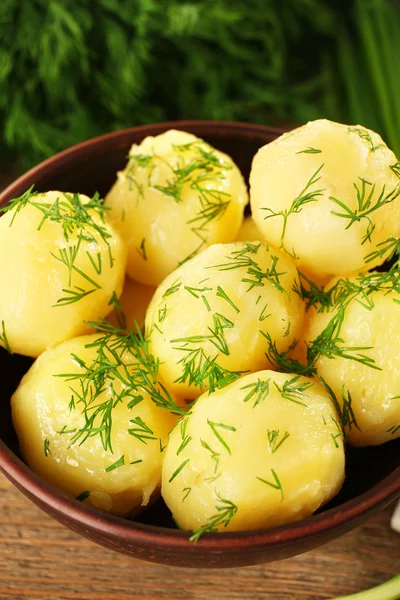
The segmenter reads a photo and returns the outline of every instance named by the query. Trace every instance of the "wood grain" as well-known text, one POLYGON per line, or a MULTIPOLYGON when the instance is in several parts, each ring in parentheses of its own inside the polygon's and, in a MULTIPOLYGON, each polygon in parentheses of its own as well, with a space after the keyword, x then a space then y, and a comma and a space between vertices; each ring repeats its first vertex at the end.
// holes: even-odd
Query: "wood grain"
POLYGON ((49 518, 26 499, 0 473, 0 598, 10 600, 152 600, 156 599, 187 600, 320 600, 357 591, 379 584, 400 572, 400 537, 390 530, 389 522, 392 508, 388 507, 362 527, 330 544, 301 556, 271 564, 238 569, 204 571, 199 569, 181 569, 151 564, 128 558, 104 549, 68 530, 49 518))

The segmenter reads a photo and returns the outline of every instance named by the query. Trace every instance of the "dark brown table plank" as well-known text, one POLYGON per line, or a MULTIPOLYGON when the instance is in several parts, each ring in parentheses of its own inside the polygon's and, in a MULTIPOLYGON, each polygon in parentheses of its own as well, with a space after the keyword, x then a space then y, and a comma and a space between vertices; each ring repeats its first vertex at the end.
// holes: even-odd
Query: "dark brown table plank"
POLYGON ((10 600, 119 600, 185 599, 190 600, 299 600, 327 599, 336 595, 354 592, 381 583, 400 572, 400 536, 390 530, 389 522, 392 511, 390 507, 374 517, 365 525, 330 544, 301 556, 271 564, 231 570, 182 569, 157 565, 134 560, 101 548, 63 527, 48 517, 22 496, 4 477, 0 474, 0 598, 10 600))

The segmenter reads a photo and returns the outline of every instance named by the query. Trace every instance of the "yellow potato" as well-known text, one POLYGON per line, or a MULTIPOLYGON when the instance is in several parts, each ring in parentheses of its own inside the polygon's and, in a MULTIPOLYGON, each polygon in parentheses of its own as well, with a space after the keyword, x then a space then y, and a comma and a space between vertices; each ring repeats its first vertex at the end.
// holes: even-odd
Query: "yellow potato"
POLYGON ((123 292, 119 300, 119 307, 116 308, 108 315, 107 320, 116 327, 126 324, 127 327, 136 331, 136 322, 140 329, 144 326, 145 315, 150 302, 155 292, 155 288, 136 282, 127 277, 124 284, 123 292))
POLYGON ((0 344, 11 348, 14 352, 36 357, 49 346, 86 332, 89 328, 82 322, 104 317, 110 309, 108 304, 113 292, 121 295, 126 263, 126 248, 119 236, 104 219, 102 206, 96 198, 91 200, 86 196, 54 191, 41 194, 26 192, 0 219, 0 344))
POLYGON ((379 135, 361 126, 353 127, 319 119, 282 136, 259 150, 254 159, 250 177, 252 214, 257 226, 268 243, 284 250, 296 259, 298 268, 314 279, 320 280, 337 275, 346 275, 367 270, 382 263, 392 248, 382 256, 373 255, 392 237, 400 236, 400 195, 399 165, 395 156, 386 146, 379 135))
POLYGON ((229 242, 234 240, 242 222, 244 208, 248 201, 247 189, 240 171, 229 157, 193 135, 186 132, 171 130, 156 137, 148 137, 142 143, 131 148, 129 161, 125 170, 119 173, 116 182, 106 198, 106 204, 112 209, 111 218, 128 244, 128 258, 127 273, 133 279, 151 286, 156 286, 181 263, 209 245, 219 242, 229 242))
POLYGON ((336 411, 328 393, 312 379, 269 371, 263 371, 249 375, 210 395, 205 394, 198 399, 188 416, 183 418, 172 431, 164 460, 162 474, 162 495, 178 525, 185 530, 196 530, 195 539, 203 532, 213 530, 245 530, 275 526, 307 517, 337 494, 343 484, 345 461, 342 432, 336 411))
POLYGON ((346 437, 351 444, 356 446, 377 445, 400 437, 400 383, 398 375, 400 371, 400 307, 398 294, 390 290, 391 284, 387 282, 380 286, 380 291, 373 291, 385 275, 378 273, 350 278, 345 281, 333 281, 329 287, 336 290, 332 297, 334 306, 319 313, 316 308, 311 309, 305 336, 315 356, 318 375, 322 377, 334 392, 342 408, 344 415, 346 437))
POLYGON ((183 398, 194 398, 207 389, 213 390, 221 379, 224 383, 244 373, 256 371, 271 366, 265 354, 273 343, 279 352, 285 351, 296 337, 302 322, 304 311, 303 301, 291 290, 297 281, 297 273, 294 262, 260 242, 254 243, 237 242, 230 244, 215 244, 171 273, 158 288, 150 304, 146 317, 146 331, 149 338, 150 351, 160 360, 160 374, 169 389, 183 398))
POLYGON ((240 229, 236 237, 236 241, 263 241, 264 239, 257 227, 252 217, 248 215, 244 220, 240 229))
MULTIPOLYGON (((156 406, 147 390, 134 383, 124 384, 113 376, 114 370, 104 371, 104 363, 97 353, 98 346, 92 346, 100 339, 98 333, 73 339, 47 351, 40 356, 25 376, 11 400, 14 427, 19 439, 22 455, 31 468, 52 484, 75 497, 87 498, 87 503, 118 515, 125 515, 146 506, 154 495, 159 492, 162 461, 162 450, 168 439, 168 434, 177 419, 170 412, 156 406), (96 395, 95 376, 101 372, 106 374, 105 386, 96 395), (76 358, 86 363, 87 369, 81 366, 76 358), (93 371, 88 375, 91 365, 93 371)), ((127 371, 122 366, 117 369, 124 381, 128 372, 134 382, 138 364, 130 353, 120 352, 127 371)), ((104 358, 113 360, 107 346, 104 351, 104 358)))

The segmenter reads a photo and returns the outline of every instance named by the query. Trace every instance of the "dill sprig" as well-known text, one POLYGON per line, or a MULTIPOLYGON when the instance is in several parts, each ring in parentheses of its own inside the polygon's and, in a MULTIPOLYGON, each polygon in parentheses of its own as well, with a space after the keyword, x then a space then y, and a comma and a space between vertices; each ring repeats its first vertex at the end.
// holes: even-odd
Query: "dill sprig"
POLYGON ((179 455, 193 439, 191 436, 186 434, 186 432, 188 421, 188 417, 184 418, 180 421, 180 429, 181 443, 177 450, 176 454, 179 455))
POLYGON ((207 268, 223 271, 227 271, 245 268, 246 274, 240 281, 249 285, 247 292, 256 287, 263 287, 266 282, 270 283, 276 290, 282 293, 288 293, 280 281, 280 277, 286 274, 286 272, 277 270, 279 259, 276 255, 271 254, 271 266, 263 270, 253 256, 258 254, 260 248, 270 248, 261 242, 257 243, 244 242, 242 248, 238 250, 234 250, 226 257, 226 261, 215 265, 211 265, 207 268))
POLYGON ((20 212, 28 206, 35 208, 42 215, 36 230, 40 231, 46 222, 58 223, 62 229, 64 240, 70 244, 74 240, 78 240, 73 244, 50 253, 55 260, 66 267, 68 274, 68 288, 61 289, 64 296, 59 298, 54 306, 67 306, 80 300, 101 288, 100 284, 96 282, 96 277, 102 273, 102 253, 85 252, 94 274, 84 273, 76 264, 78 256, 82 253, 81 248, 82 242, 93 243, 104 242, 108 248, 110 266, 113 267, 113 260, 110 244, 111 235, 105 220, 105 211, 109 209, 103 205, 103 201, 97 192, 87 203, 82 202, 79 194, 60 192, 56 199, 52 203, 46 202, 46 196, 34 191, 34 185, 19 197, 12 200, 7 206, 0 208, 0 212, 15 211, 9 226, 11 227, 20 212), (91 287, 85 288, 71 282, 74 274, 85 280, 91 287))
MULTIPOLYGON (((232 169, 232 165, 225 159, 218 156, 212 147, 201 139, 185 144, 172 145, 175 152, 173 159, 169 161, 154 152, 147 155, 135 154, 130 156, 126 174, 131 189, 136 188, 139 202, 144 196, 143 185, 137 180, 140 170, 148 169, 147 186, 155 189, 179 204, 185 201, 184 191, 188 190, 195 193, 198 201, 198 209, 196 214, 186 222, 188 226, 199 241, 195 249, 180 261, 179 266, 197 254, 208 242, 210 234, 209 224, 223 217, 231 202, 232 198, 229 193, 220 190, 221 181, 226 180, 226 173, 232 169), (164 185, 152 184, 152 174, 158 163, 166 165, 170 172, 170 177, 164 185)), ((137 250, 146 261, 144 247, 137 250)))
POLYGON ((280 430, 267 430, 268 443, 269 447, 271 453, 275 453, 291 434, 287 430, 281 435, 280 430))
POLYGON ((391 167, 390 168, 395 175, 400 179, 400 161, 398 161, 394 164, 389 166, 391 167))
POLYGON ((341 401, 340 403, 332 389, 323 377, 317 374, 317 379, 328 393, 339 417, 341 426, 344 432, 347 428, 350 432, 353 426, 361 431, 357 423, 352 406, 352 400, 351 393, 345 390, 344 384, 342 387, 341 392, 341 401))
POLYGON ((4 319, 1 323, 0 342, 8 352, 8 353, 12 355, 13 353, 12 349, 9 342, 6 331, 4 319))
POLYGON ((390 261, 394 256, 399 255, 400 251, 400 242, 399 238, 389 237, 388 239, 376 245, 376 249, 365 256, 364 260, 367 264, 378 259, 381 263, 385 260, 390 261))
POLYGON ((185 383, 189 386, 199 387, 201 391, 208 389, 210 394, 216 390, 222 388, 236 380, 247 371, 232 371, 223 367, 218 364, 218 354, 211 356, 207 353, 201 345, 204 341, 210 339, 210 336, 194 336, 191 338, 183 338, 171 341, 174 343, 181 343, 181 346, 174 346, 174 349, 183 353, 183 357, 178 362, 182 367, 182 373, 175 383, 185 383))
POLYGON ((336 313, 329 322, 322 332, 312 342, 308 349, 308 364, 315 365, 319 358, 323 356, 327 358, 340 358, 355 361, 363 365, 377 370, 381 370, 373 358, 363 353, 374 348, 371 346, 361 347, 353 346, 345 346, 344 341, 340 336, 341 327, 342 327, 345 315, 345 307, 340 305, 336 313))
POLYGON ((397 261, 387 272, 372 272, 364 274, 360 274, 355 277, 349 278, 343 278, 336 281, 334 285, 327 289, 315 287, 305 291, 303 297, 306 301, 308 307, 313 306, 320 312, 328 311, 336 308, 345 309, 353 299, 370 311, 374 306, 373 294, 376 292, 382 292, 386 294, 393 293, 395 302, 398 294, 400 300, 400 270, 397 261))
POLYGON ((328 309, 331 307, 331 303, 329 295, 325 290, 325 286, 320 286, 308 278, 305 274, 298 270, 298 279, 296 279, 292 290, 304 301, 307 310, 311 307, 316 305, 320 308, 324 307, 328 309))
POLYGON ((394 201, 400 194, 400 184, 398 184, 390 191, 386 193, 386 186, 384 183, 381 190, 376 198, 376 184, 359 177, 361 184, 353 183, 353 187, 356 195, 357 207, 354 211, 347 204, 332 196, 328 198, 337 205, 343 211, 332 210, 330 213, 347 221, 345 229, 349 229, 355 222, 359 222, 363 219, 367 221, 367 226, 365 234, 362 239, 362 244, 368 241, 371 242, 371 238, 376 226, 371 220, 370 215, 382 207, 394 201))
POLYGON ((207 419, 207 423, 215 437, 228 453, 231 456, 231 451, 230 447, 224 438, 221 431, 225 431, 236 432, 236 427, 228 425, 224 423, 219 423, 213 422, 207 419))
POLYGON ((45 202, 46 196, 34 190, 33 184, 24 194, 10 201, 10 203, 4 207, 0 208, 0 212, 8 212, 14 209, 14 214, 10 226, 13 224, 19 212, 29 205, 35 208, 42 214, 42 218, 37 228, 39 230, 43 227, 44 223, 48 221, 59 223, 62 227, 64 239, 69 242, 76 232, 82 231, 85 241, 97 241, 93 235, 98 234, 106 243, 111 236, 107 228, 105 220, 105 212, 110 208, 103 205, 103 201, 97 192, 86 204, 82 202, 79 194, 73 193, 60 192, 58 196, 53 203, 45 202), (98 218, 99 222, 94 218, 94 214, 98 218))
POLYGON ((371 153, 372 152, 374 152, 379 149, 384 147, 384 144, 380 143, 382 144, 375 145, 370 134, 368 130, 362 127, 349 127, 348 129, 349 133, 357 134, 360 138, 365 140, 369 144, 371 153))
POLYGON ((268 343, 268 347, 266 352, 266 356, 275 370, 289 373, 293 373, 301 375, 312 375, 315 371, 314 365, 307 364, 307 365, 302 364, 291 356, 292 351, 296 348, 298 342, 295 338, 286 351, 279 351, 275 342, 271 337, 269 333, 259 330, 268 343))
POLYGON ((322 152, 322 150, 317 148, 312 147, 308 147, 304 149, 296 152, 296 154, 318 154, 322 152))
POLYGON ((196 530, 190 538, 190 541, 197 542, 204 533, 218 532, 222 527, 227 527, 237 513, 238 508, 232 501, 222 498, 218 492, 215 492, 219 502, 215 506, 216 511, 215 515, 209 517, 207 523, 196 530))
MULTIPOLYGON (((321 179, 321 173, 325 163, 322 163, 311 176, 302 190, 296 198, 292 202, 291 206, 287 209, 277 212, 273 211, 270 207, 261 209, 269 213, 264 219, 264 220, 275 217, 281 217, 283 221, 280 243, 281 243, 280 247, 293 257, 294 251, 290 252, 285 248, 284 241, 287 227, 288 219, 292 214, 297 214, 302 211, 305 205, 312 202, 316 202, 321 197, 325 190, 324 188, 312 189, 321 179)), ((306 150, 301 151, 306 153, 306 150)))
MULTIPOLYGON (((150 354, 148 342, 143 336, 136 323, 137 332, 116 327, 104 320, 87 323, 101 334, 94 341, 85 347, 94 349, 95 355, 91 362, 86 362, 75 354, 71 356, 79 368, 77 371, 54 375, 70 383, 71 396, 70 409, 80 410, 84 417, 84 425, 73 433, 70 440, 71 445, 77 443, 82 444, 90 437, 99 436, 105 450, 113 451, 112 444, 113 409, 123 401, 131 410, 143 400, 143 392, 148 393, 155 404, 159 407, 178 414, 185 414, 184 410, 177 405, 167 390, 158 380, 159 361, 150 354)), ((127 423, 127 432, 145 444, 149 440, 156 440, 153 430, 137 416, 127 423)))
POLYGON ((273 480, 273 482, 272 482, 260 477, 256 477, 257 480, 274 489, 280 492, 281 496, 281 503, 284 499, 284 493, 282 485, 276 472, 274 469, 271 469, 271 473, 273 480))
POLYGON ((270 389, 270 378, 263 380, 258 378, 256 382, 243 386, 240 390, 246 390, 243 400, 244 403, 251 401, 253 402, 253 408, 257 406, 260 403, 264 401, 269 397, 270 389))
POLYGON ((214 468, 213 475, 211 478, 207 478, 205 481, 211 482, 216 480, 216 478, 220 476, 220 472, 218 475, 219 464, 221 453, 216 452, 215 450, 211 448, 209 444, 204 440, 200 438, 201 446, 205 449, 211 454, 211 458, 214 462, 214 468))
POLYGON ((314 385, 312 381, 300 382, 300 375, 296 375, 289 380, 285 381, 283 385, 281 386, 275 382, 273 383, 283 398, 300 405, 307 407, 307 406, 303 400, 309 397, 307 390, 314 385))

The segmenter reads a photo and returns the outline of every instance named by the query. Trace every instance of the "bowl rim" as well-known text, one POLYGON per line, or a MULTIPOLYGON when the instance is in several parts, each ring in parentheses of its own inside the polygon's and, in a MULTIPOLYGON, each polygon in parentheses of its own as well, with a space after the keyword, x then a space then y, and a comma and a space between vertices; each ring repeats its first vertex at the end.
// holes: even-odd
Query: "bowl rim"
POLYGON ((372 510, 385 507, 400 495, 400 466, 377 484, 359 495, 337 506, 293 523, 270 528, 229 532, 207 533, 195 544, 189 541, 191 532, 148 524, 144 524, 108 513, 86 505, 58 489, 31 470, 4 442, 0 439, 0 469, 19 490, 27 492, 30 498, 34 498, 52 511, 67 515, 69 519, 90 530, 94 530, 132 542, 154 547, 170 546, 176 549, 187 550, 188 546, 194 547, 200 544, 207 549, 229 552, 238 546, 256 548, 292 543, 322 534, 361 518, 372 510))
MULTIPOLYGON (((168 547, 183 551, 200 546, 204 550, 232 553, 239 547, 251 549, 287 544, 317 536, 360 519, 368 513, 389 504, 400 495, 400 466, 378 483, 354 498, 327 510, 296 522, 271 528, 232 532, 207 533, 195 544, 188 541, 192 533, 159 526, 144 524, 119 517, 88 506, 56 488, 30 469, 4 442, 0 439, 0 469, 11 482, 22 492, 26 492, 30 499, 49 509, 52 514, 63 514, 84 528, 148 547, 168 547)), ((210 132, 223 129, 228 133, 233 131, 254 134, 283 134, 283 129, 249 123, 206 120, 184 120, 163 122, 127 128, 98 136, 74 145, 52 156, 33 167, 7 186, 0 194, 0 205, 12 198, 16 191, 31 184, 32 178, 45 173, 59 164, 66 164, 97 146, 108 146, 133 134, 154 135, 171 128, 183 130, 188 129, 199 132, 205 129, 210 132)))
POLYGON ((30 187, 29 181, 35 176, 47 171, 57 163, 62 163, 66 164, 76 157, 89 151, 96 146, 108 145, 118 140, 128 137, 132 134, 143 133, 143 137, 159 134, 165 130, 172 129, 184 130, 188 129, 197 130, 206 129, 210 131, 221 129, 228 131, 240 131, 255 134, 271 134, 280 135, 284 133, 285 129, 258 124, 242 122, 206 120, 184 120, 180 121, 170 121, 141 125, 110 132, 86 140, 69 147, 36 164, 4 188, 0 193, 0 207, 8 198, 12 198, 15 190, 20 188, 25 184, 30 187))

